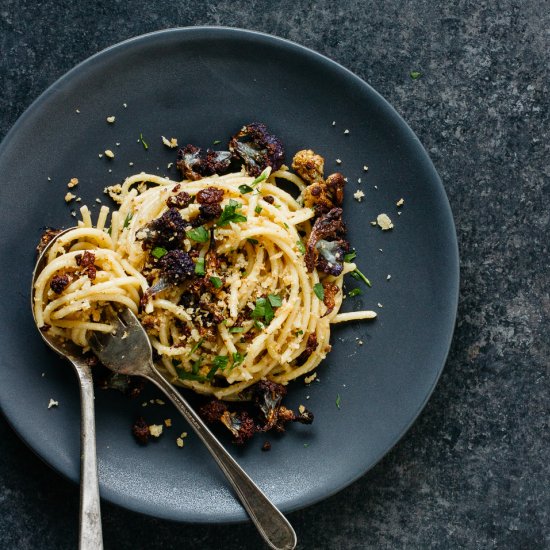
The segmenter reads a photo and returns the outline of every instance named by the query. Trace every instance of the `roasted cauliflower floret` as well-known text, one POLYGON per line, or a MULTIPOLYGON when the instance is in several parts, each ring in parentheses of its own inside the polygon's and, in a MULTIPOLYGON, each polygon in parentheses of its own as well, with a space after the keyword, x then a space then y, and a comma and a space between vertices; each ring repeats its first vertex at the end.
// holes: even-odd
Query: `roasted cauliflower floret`
POLYGON ((312 184, 318 182, 324 182, 324 159, 313 151, 311 150, 301 150, 296 153, 293 159, 292 168, 303 180, 309 184, 312 184))

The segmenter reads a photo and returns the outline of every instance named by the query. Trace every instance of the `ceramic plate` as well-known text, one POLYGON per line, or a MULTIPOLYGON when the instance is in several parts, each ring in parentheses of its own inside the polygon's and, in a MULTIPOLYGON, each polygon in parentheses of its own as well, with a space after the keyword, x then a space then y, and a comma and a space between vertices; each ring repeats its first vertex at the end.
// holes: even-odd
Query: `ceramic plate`
MULTIPOLYGON (((44 226, 67 227, 76 223, 64 198, 70 178, 80 179, 76 192, 96 212, 99 207, 96 198, 108 203, 102 189, 133 173, 145 171, 178 177, 174 168, 167 169, 176 153, 161 144, 161 135, 206 147, 219 139, 223 143, 245 123, 261 120, 285 142, 288 164, 296 150, 310 147, 326 158, 326 172, 341 170, 349 179, 344 208, 351 243, 357 250, 357 263, 372 282, 372 288, 362 287, 362 295, 345 299, 345 309, 376 309, 380 316, 373 322, 356 322, 333 328, 332 351, 318 369, 318 380, 307 387, 301 379, 289 386, 288 404, 294 408, 303 403, 316 414, 313 426, 292 425, 284 436, 255 437, 245 449, 235 448, 222 436, 235 458, 284 513, 308 505, 339 491, 365 473, 398 441, 425 405, 444 366, 453 331, 458 294, 458 254, 454 224, 445 191, 429 157, 410 128, 378 93, 342 66, 304 47, 267 35, 226 28, 191 28, 170 30, 142 36, 111 47, 78 65, 44 92, 21 117, 0 145, 0 235, 1 263, 0 404, 8 420, 26 443, 51 466, 74 481, 79 481, 79 398, 77 382, 68 364, 47 349, 33 325, 29 298, 35 246, 44 226), (394 221, 394 230, 383 232, 369 223, 384 211, 394 221), (106 148, 116 152, 113 160, 98 157, 106 148), (271 452, 260 452, 264 438, 272 441, 271 452), (360 203, 352 197, 358 188, 366 194, 360 203), (60 402, 58 408, 47 409, 50 397, 60 402), (149 145, 147 152, 138 140, 141 133, 149 145), (400 210, 395 205, 401 197, 406 201, 400 210), (117 117, 113 125, 105 121, 109 115, 117 117)), ((199 440, 190 433, 183 450, 174 442, 181 431, 190 431, 169 405, 141 407, 143 400, 160 396, 153 392, 133 401, 114 391, 97 391, 96 402, 99 470, 102 497, 132 510, 177 521, 224 522, 243 520, 246 516, 199 440), (134 418, 142 413, 153 423, 172 417, 174 425, 157 442, 141 448, 129 432, 134 418)), ((349 278, 347 290, 361 284, 349 278)))

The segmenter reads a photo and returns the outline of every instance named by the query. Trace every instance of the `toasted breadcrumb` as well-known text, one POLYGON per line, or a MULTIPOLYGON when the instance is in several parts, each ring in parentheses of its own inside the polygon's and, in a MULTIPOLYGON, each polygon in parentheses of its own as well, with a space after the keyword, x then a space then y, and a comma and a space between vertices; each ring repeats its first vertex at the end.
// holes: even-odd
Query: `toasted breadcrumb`
POLYGON ((68 188, 72 188, 79 184, 79 180, 76 178, 71 178, 71 179, 67 185, 68 188))
POLYGON ((164 136, 161 136, 163 144, 168 147, 171 148, 175 148, 178 146, 178 142, 176 138, 172 138, 168 139, 164 136))
POLYGON ((392 222, 388 215, 384 213, 382 213, 377 216, 377 225, 384 231, 392 229, 394 227, 392 222))
POLYGON ((113 124, 115 121, 115 116, 108 116, 106 120, 107 120, 108 123, 113 124))
POLYGON ((114 153, 109 149, 108 149, 104 151, 105 156, 111 159, 115 157, 114 153))
POLYGON ((182 438, 178 437, 176 440, 176 443, 178 447, 183 448, 184 446, 184 442, 182 438))
POLYGON ((315 371, 311 376, 305 377, 304 380, 305 384, 309 384, 314 381, 317 376, 317 374, 315 371))
POLYGON ((355 199, 360 203, 365 195, 363 191, 359 190, 357 190, 353 195, 355 199))
POLYGON ((64 198, 65 202, 69 203, 70 202, 77 197, 77 196, 70 192, 67 192, 64 198))
POLYGON ((396 202, 396 206, 399 207, 403 205, 405 201, 403 200, 405 199, 401 198, 396 202))
POLYGON ((168 418, 164 420, 164 423, 166 427, 171 427, 172 425, 172 420, 169 418, 168 418))
POLYGON ((163 432, 163 425, 159 424, 160 425, 153 424, 149 426, 149 431, 152 436, 158 438, 163 432))
POLYGON ((304 413, 306 409, 304 405, 299 405, 298 410, 300 414, 303 414, 304 413))

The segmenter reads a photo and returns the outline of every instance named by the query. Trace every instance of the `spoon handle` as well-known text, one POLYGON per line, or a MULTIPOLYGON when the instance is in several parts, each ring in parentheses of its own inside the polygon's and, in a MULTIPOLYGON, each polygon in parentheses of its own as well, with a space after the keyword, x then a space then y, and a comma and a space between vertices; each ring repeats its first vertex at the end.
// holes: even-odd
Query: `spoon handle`
POLYGON ((81 472, 80 495, 80 525, 79 550, 102 550, 103 546, 97 466, 93 383, 90 366, 80 364, 74 366, 80 379, 81 409, 81 472))
POLYGON ((291 550, 295 548, 297 541, 295 532, 289 522, 237 463, 211 432, 200 417, 174 387, 150 363, 150 372, 147 377, 161 389, 188 422, 206 446, 231 484, 240 500, 259 532, 270 547, 275 550, 291 550))

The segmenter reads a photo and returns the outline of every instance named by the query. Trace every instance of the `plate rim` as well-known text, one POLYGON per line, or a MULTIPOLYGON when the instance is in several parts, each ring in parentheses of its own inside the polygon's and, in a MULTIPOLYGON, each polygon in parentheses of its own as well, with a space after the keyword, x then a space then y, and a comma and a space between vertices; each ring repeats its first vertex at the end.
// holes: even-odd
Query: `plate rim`
MULTIPOLYGON (((441 206, 445 208, 445 217, 450 223, 447 238, 452 249, 448 250, 449 276, 449 285, 455 292, 449 294, 449 310, 452 314, 452 322, 445 341, 440 341, 440 348, 445 350, 444 357, 432 384, 408 423, 404 426, 388 447, 383 451, 367 466, 339 486, 320 495, 292 505, 280 507, 284 513, 289 513, 311 506, 329 498, 342 491, 365 475, 379 463, 404 437, 418 418, 433 394, 447 362, 456 326, 460 287, 460 258, 456 226, 449 199, 442 181, 428 153, 417 136, 405 120, 385 98, 367 82, 347 68, 323 54, 291 40, 259 31, 234 27, 201 25, 197 26, 168 28, 137 35, 102 49, 81 61, 59 77, 34 99, 13 124, 0 143, 0 158, 13 137, 48 97, 56 93, 61 85, 86 70, 87 66, 103 58, 107 58, 115 51, 123 51, 137 44, 157 43, 167 36, 187 36, 195 34, 199 37, 209 34, 229 38, 240 38, 244 36, 253 39, 260 40, 265 44, 276 47, 283 46, 290 49, 297 50, 308 56, 312 56, 340 71, 360 85, 367 88, 385 108, 399 128, 404 131, 408 138, 416 142, 424 153, 424 160, 432 174, 443 199, 441 206)), ((249 521, 246 517, 241 519, 219 518, 212 520, 207 518, 188 520, 158 510, 154 513, 126 504, 114 494, 105 495, 105 487, 101 497, 112 504, 142 515, 181 523, 200 524, 237 524, 249 521)), ((0 411, 10 427, 31 451, 45 464, 64 478, 78 484, 79 480, 58 468, 38 452, 5 412, 0 400, 0 411)))

